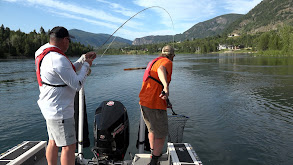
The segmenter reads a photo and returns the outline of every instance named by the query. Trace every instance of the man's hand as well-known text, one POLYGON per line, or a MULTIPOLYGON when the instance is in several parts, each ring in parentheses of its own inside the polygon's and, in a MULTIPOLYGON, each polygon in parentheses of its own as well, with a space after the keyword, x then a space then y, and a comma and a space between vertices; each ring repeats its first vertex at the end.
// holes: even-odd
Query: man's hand
MULTIPOLYGON (((167 95, 164 90, 163 90, 160 95, 160 96, 163 100, 166 100, 167 104, 167 108, 171 108, 172 109, 172 105, 167 95), (161 97, 161 96, 162 96, 163 97, 161 97), (165 97, 164 98, 164 96, 165 96, 165 97)), ((173 111, 174 110, 172 110, 172 111, 173 111)))
POLYGON ((168 90, 166 93, 165 90, 163 90, 159 96, 161 99, 166 100, 167 100, 169 95, 168 90))
POLYGON ((90 65, 91 66, 92 66, 92 62, 96 57, 96 53, 94 52, 89 52, 85 54, 85 61, 89 63, 90 65))
POLYGON ((87 59, 91 59, 94 60, 96 57, 96 53, 94 52, 89 52, 85 54, 86 61, 87 59))
POLYGON ((89 63, 90 66, 92 66, 92 60, 91 59, 88 59, 84 61, 88 63, 89 63))

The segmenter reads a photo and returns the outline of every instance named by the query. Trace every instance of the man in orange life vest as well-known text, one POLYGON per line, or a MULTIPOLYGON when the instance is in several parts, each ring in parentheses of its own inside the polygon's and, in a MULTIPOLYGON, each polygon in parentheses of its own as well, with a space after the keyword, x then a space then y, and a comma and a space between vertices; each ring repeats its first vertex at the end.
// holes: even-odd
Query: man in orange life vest
POLYGON ((70 60, 66 57, 65 53, 69 47, 70 41, 70 36, 66 28, 58 26, 52 29, 49 34, 50 38, 50 42, 42 46, 36 51, 35 56, 36 70, 40 93, 39 97, 38 104, 44 117, 46 120, 47 130, 49 138, 46 154, 48 165, 56 165, 58 156, 58 147, 62 147, 61 157, 60 160, 62 165, 74 165, 75 162, 76 137, 74 115, 74 99, 76 92, 80 90, 84 83, 93 61, 96 57, 95 52, 89 52, 81 56, 73 65, 70 60), (76 71, 80 71, 77 75, 76 71))
POLYGON ((146 123, 149 132, 148 136, 152 153, 152 157, 150 165, 156 165, 161 154, 165 139, 168 133, 168 129, 167 108, 167 101, 169 94, 169 84, 171 80, 172 70, 172 62, 175 55, 174 50, 175 49, 168 45, 162 48, 162 52, 159 57, 151 61, 148 65, 145 72, 144 76, 141 90, 139 95, 140 99, 139 104, 141 105, 141 109, 145 123, 146 123))

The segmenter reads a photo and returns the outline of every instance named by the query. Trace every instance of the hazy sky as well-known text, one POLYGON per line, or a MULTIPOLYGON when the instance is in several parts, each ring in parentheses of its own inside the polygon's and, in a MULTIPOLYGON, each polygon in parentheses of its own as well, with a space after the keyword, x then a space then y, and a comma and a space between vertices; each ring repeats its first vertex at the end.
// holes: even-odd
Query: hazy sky
POLYGON ((0 0, 0 23, 12 30, 16 30, 20 29, 22 32, 29 33, 35 29, 38 33, 41 26, 47 31, 55 26, 63 26, 69 29, 78 29, 93 33, 102 33, 111 34, 129 18, 145 8, 153 6, 160 6, 148 9, 136 16, 128 22, 118 31, 114 35, 132 40, 136 38, 152 35, 172 35, 182 33, 196 24, 216 17, 221 15, 233 13, 242 14, 246 14, 263 0, 173 0, 0 0), (173 20, 174 29, 171 21, 173 20))

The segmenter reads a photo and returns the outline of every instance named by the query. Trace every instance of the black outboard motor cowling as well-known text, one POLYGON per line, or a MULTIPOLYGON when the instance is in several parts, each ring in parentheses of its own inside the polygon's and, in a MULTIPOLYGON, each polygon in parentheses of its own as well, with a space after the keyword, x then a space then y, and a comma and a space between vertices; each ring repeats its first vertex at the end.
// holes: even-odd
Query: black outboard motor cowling
POLYGON ((123 161, 124 157, 129 144, 129 123, 127 111, 123 104, 118 101, 103 101, 100 105, 96 110, 95 114, 94 129, 95 147, 92 149, 96 152, 98 159, 102 160, 104 159, 118 161, 123 161))

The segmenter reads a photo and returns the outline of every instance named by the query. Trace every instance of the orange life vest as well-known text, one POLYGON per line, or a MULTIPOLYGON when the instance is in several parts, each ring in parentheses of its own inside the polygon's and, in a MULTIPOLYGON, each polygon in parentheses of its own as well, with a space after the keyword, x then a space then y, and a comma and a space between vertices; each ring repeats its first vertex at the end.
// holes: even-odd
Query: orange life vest
POLYGON ((160 59, 165 58, 167 57, 158 57, 149 62, 146 69, 144 74, 143 79, 144 83, 148 78, 150 78, 157 82, 163 86, 163 85, 160 80, 155 79, 154 77, 150 76, 150 71, 154 63, 160 59))

